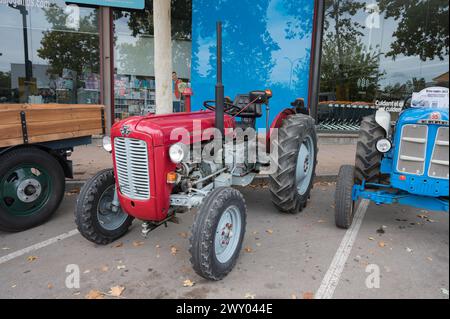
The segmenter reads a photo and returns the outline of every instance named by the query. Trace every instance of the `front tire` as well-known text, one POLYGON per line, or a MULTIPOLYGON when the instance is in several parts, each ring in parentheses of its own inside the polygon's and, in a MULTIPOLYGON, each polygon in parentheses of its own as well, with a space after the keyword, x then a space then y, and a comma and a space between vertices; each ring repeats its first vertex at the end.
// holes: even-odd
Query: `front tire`
POLYGON ((192 229, 190 240, 190 245, 191 261, 193 268, 197 274, 206 279, 216 281, 223 279, 234 267, 240 252, 245 233, 246 221, 246 207, 244 199, 241 193, 235 189, 222 187, 214 190, 205 198, 196 216, 192 229))
POLYGON ((34 147, 27 147, 13 150, 1 156, 0 157, 0 230, 11 232, 19 232, 39 225, 49 220, 59 206, 64 196, 65 182, 65 178, 63 170, 58 161, 52 156, 46 152, 34 147))
POLYGON ((338 175, 335 193, 335 223, 338 228, 347 229, 351 226, 354 216, 354 212, 355 204, 352 198, 352 191, 354 184, 354 173, 355 169, 354 166, 349 165, 345 165, 341 167, 338 175))
POLYGON ((115 188, 115 177, 112 169, 108 169, 100 172, 88 181, 83 187, 78 198, 75 213, 75 221, 78 229, 82 236, 94 243, 101 245, 106 245, 123 236, 128 230, 134 218, 128 215, 120 209, 115 213, 110 206, 114 196, 115 188))
POLYGON ((272 197, 272 201, 279 211, 286 213, 297 213, 306 207, 313 186, 313 182, 317 163, 317 137, 315 129, 314 120, 309 116, 302 114, 297 114, 289 116, 284 122, 282 126, 278 131, 278 141, 275 142, 278 149, 278 167, 276 172, 270 175, 270 180, 269 187, 272 197))

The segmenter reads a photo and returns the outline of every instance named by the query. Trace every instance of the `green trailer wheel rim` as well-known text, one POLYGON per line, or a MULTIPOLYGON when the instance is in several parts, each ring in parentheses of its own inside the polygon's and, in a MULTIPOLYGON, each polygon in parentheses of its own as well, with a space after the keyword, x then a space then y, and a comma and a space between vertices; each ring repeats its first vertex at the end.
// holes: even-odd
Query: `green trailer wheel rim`
POLYGON ((48 202, 53 189, 52 180, 47 170, 36 164, 22 164, 14 167, 1 177, 0 184, 0 206, 12 216, 29 216, 38 213, 48 202))

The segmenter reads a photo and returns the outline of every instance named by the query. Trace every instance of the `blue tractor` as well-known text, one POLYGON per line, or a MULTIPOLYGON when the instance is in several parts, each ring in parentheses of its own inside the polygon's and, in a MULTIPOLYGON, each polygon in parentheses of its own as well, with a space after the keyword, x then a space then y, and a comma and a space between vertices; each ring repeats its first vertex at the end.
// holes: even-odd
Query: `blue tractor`
POLYGON ((355 165, 345 165, 340 168, 335 193, 335 220, 337 227, 346 229, 351 226, 355 210, 355 203, 360 199, 367 199, 379 205, 396 203, 434 211, 449 211, 449 121, 448 92, 447 88, 434 87, 425 89, 419 93, 414 93, 409 106, 403 109, 396 121, 391 121, 391 113, 381 108, 373 115, 362 119, 356 153, 355 165))

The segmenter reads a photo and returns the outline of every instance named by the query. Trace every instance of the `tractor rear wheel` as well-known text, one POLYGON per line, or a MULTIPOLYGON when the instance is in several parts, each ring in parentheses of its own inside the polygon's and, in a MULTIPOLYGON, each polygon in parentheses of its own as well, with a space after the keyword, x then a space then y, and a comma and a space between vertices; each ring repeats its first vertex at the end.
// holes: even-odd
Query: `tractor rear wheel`
POLYGON ((191 233, 190 244, 191 261, 193 268, 197 274, 206 279, 216 281, 223 279, 234 267, 240 252, 245 233, 246 223, 246 207, 244 199, 242 195, 238 190, 227 187, 222 187, 214 190, 205 198, 195 218, 191 233))
POLYGON ((108 169, 102 171, 97 174, 84 185, 78 198, 75 213, 75 220, 78 229, 82 236, 94 243, 101 245, 106 245, 123 236, 128 230, 134 218, 128 215, 120 209, 114 211, 111 204, 113 200, 116 185, 114 174, 112 169, 108 169))
POLYGON ((376 148, 376 145, 379 139, 384 138, 386 134, 384 129, 376 122, 374 114, 373 116, 364 117, 361 123, 357 145, 355 163, 355 182, 361 184, 363 180, 370 183, 381 183, 386 180, 386 176, 380 173, 380 169, 381 165, 382 155, 376 148))
POLYGON ((318 148, 317 147, 317 137, 315 129, 314 120, 309 116, 302 114, 296 114, 288 117, 278 131, 278 140, 274 141, 275 145, 278 149, 278 166, 276 172, 270 175, 270 181, 269 186, 272 197, 272 202, 281 212, 290 213, 297 213, 306 207, 313 184, 317 159, 318 148))

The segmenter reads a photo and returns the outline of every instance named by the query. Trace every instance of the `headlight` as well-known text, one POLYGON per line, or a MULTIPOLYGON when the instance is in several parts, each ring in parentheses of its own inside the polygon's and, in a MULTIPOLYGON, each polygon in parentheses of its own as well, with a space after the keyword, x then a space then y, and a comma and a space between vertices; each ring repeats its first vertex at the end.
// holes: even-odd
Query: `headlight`
POLYGON ((112 152, 112 145, 110 136, 104 136, 103 139, 103 148, 108 152, 112 152))
POLYGON ((169 156, 172 162, 177 164, 182 162, 185 157, 186 153, 186 145, 185 145, 181 143, 176 143, 171 146, 169 150, 169 156))
POLYGON ((390 151, 392 147, 392 143, 387 139, 380 139, 379 141, 378 139, 376 146, 377 150, 381 153, 386 153, 390 151))

